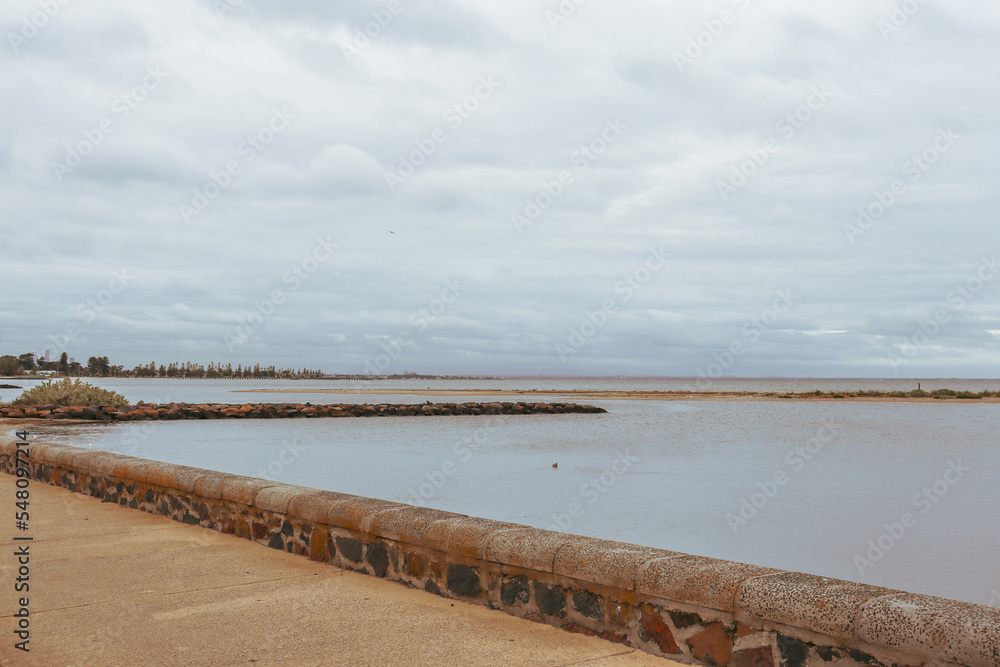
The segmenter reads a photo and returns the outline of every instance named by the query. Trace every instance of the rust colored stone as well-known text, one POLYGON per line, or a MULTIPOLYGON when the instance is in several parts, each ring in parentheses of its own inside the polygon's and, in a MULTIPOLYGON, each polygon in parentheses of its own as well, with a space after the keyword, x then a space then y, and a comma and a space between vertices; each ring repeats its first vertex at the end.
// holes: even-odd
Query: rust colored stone
POLYGON ((571 632, 588 636, 597 637, 604 640, 622 644, 628 644, 627 635, 610 631, 603 631, 599 632, 579 625, 574 623, 569 623, 562 626, 562 629, 571 632))
POLYGON ((639 628, 639 636, 643 641, 655 643, 663 654, 680 654, 681 650, 678 646, 669 627, 658 612, 648 604, 643 610, 639 628))
POLYGON ((235 526, 235 536, 245 539, 251 539, 251 531, 250 526, 247 521, 241 519, 237 519, 235 526))
POLYGON ((327 562, 331 559, 328 547, 329 537, 329 531, 325 528, 319 525, 313 533, 310 540, 309 555, 310 560, 322 562, 327 562))
POLYGON ((631 616, 634 609, 632 605, 624 602, 608 599, 606 605, 608 620, 614 625, 623 627, 628 625, 631 616))
POLYGON ((407 575, 416 579, 422 579, 426 568, 426 563, 424 557, 417 553, 409 551, 404 551, 404 569, 407 575))
POLYGON ((254 540, 259 540, 265 538, 269 533, 267 526, 260 522, 254 522, 252 525, 252 535, 254 540))
POLYGON ((732 667, 775 667, 772 648, 768 647, 758 647, 760 648, 747 649, 734 652, 732 659, 732 667))
POLYGON ((723 667, 729 663, 733 646, 732 636, 722 623, 715 622, 710 624, 687 640, 687 644, 690 648, 694 657, 717 667, 723 667))

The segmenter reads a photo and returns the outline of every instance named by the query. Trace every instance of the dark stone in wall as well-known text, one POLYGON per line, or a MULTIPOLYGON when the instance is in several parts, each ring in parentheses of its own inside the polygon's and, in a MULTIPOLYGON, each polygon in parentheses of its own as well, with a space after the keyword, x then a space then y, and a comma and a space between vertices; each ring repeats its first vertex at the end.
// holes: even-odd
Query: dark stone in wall
POLYGON ((281 532, 287 536, 294 536, 294 527, 288 520, 284 520, 282 527, 281 532))
POLYGON ((566 600, 565 589, 559 586, 547 586, 535 580, 534 585, 535 601, 538 608, 543 614, 563 618, 566 616, 565 606, 566 600))
POLYGON ((884 664, 872 656, 861 651, 850 649, 849 654, 852 659, 860 663, 864 663, 873 667, 878 667, 884 664))
POLYGON ((797 639, 780 634, 777 634, 777 645, 781 655, 783 667, 803 667, 808 656, 808 648, 805 643, 797 639))
POLYGON ((510 578, 505 578, 501 586, 501 600, 504 605, 513 605, 517 602, 528 604, 530 596, 527 576, 517 576, 510 578))
POLYGON ((360 540, 338 536, 335 539, 337 548, 344 557, 351 561, 361 563, 363 558, 363 546, 360 540))
POLYGON ((678 630, 701 624, 702 620, 698 614, 692 613, 688 613, 677 611, 669 611, 669 614, 674 625, 678 630))
POLYGON ((458 595, 469 597, 477 597, 482 591, 478 570, 474 568, 459 564, 452 563, 448 565, 447 578, 447 586, 450 591, 458 595))
POLYGON ((439 596, 443 596, 443 593, 437 584, 432 579, 428 579, 423 587, 425 591, 439 596))
POLYGON ((270 538, 267 546, 274 549, 283 550, 284 548, 284 544, 280 534, 278 533, 273 533, 270 538))
POLYGON ((189 513, 185 512, 185 513, 182 519, 182 523, 193 525, 199 525, 200 522, 199 518, 189 513))
POLYGON ((389 563, 388 550, 385 544, 381 542, 373 542, 368 544, 367 549, 368 563, 372 566, 374 574, 379 577, 385 577, 387 572, 389 563))
POLYGON ((841 657, 840 652, 830 647, 817 647, 817 653, 822 660, 826 662, 830 662, 841 657))
POLYGON ((589 618, 598 619, 603 616, 602 612, 603 598, 596 594, 585 591, 573 591, 572 594, 573 605, 576 610, 583 615, 589 618))

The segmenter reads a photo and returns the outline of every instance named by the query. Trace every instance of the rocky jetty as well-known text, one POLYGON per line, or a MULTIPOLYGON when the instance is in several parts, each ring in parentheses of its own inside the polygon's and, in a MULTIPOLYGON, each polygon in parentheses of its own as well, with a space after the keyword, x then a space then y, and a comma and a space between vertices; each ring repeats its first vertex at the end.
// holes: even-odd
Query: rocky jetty
POLYGON ((87 405, 60 406, 52 405, 18 405, 0 406, 0 417, 16 419, 123 421, 205 419, 252 419, 419 416, 587 413, 603 413, 607 410, 593 406, 568 403, 538 403, 524 402, 389 404, 325 404, 321 405, 285 403, 245 404, 189 403, 148 404, 141 402, 133 406, 87 405))

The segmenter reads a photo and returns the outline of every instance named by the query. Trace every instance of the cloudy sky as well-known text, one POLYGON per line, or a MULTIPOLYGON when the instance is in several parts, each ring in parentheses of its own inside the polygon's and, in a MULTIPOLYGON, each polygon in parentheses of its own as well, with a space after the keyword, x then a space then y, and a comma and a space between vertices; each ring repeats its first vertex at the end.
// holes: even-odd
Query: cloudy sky
POLYGON ((1 353, 65 351, 79 359, 105 354, 123 365, 181 360, 319 367, 329 372, 404 371, 475 374, 997 377, 1000 336, 997 216, 1000 7, 992 2, 725 0, 702 2, 512 0, 503 2, 183 0, 158 4, 107 0, 8 0, 0 11, 0 151, 1 353))

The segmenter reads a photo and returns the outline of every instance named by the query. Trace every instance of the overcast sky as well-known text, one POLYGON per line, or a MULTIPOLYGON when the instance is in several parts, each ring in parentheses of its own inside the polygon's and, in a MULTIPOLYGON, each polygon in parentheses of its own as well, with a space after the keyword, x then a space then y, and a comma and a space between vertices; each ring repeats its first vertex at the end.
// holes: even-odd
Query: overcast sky
POLYGON ((328 372, 403 371, 475 374, 997 377, 1000 336, 997 215, 1000 4, 982 1, 623 1, 254 1, 7 0, 0 11, 4 43, 0 49, 0 240, 4 282, 0 304, 0 353, 65 351, 80 360, 102 354, 123 365, 181 360, 319 367, 328 372))

